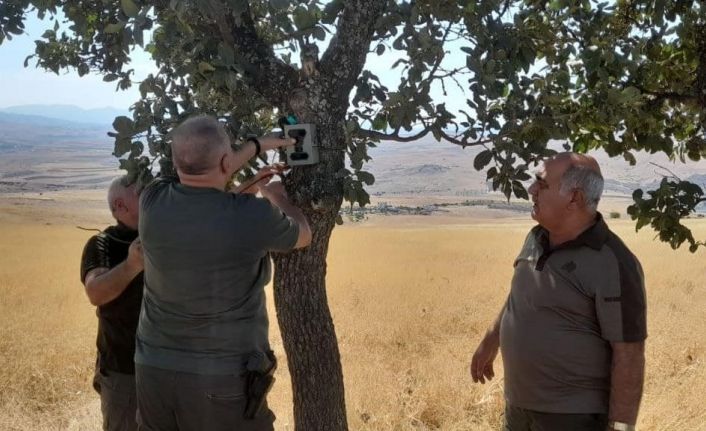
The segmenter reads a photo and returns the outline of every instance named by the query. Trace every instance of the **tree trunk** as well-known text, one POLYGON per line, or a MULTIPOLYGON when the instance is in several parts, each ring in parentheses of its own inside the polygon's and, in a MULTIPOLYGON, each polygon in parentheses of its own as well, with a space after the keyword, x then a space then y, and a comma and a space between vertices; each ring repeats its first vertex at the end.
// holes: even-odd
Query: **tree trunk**
POLYGON ((342 119, 334 120, 330 112, 318 114, 297 113, 301 123, 311 122, 317 124, 320 164, 294 169, 285 182, 289 195, 305 213, 312 228, 313 240, 309 247, 287 254, 274 256, 275 267, 274 296, 277 315, 292 381, 295 427, 299 431, 347 431, 347 425, 343 379, 338 346, 332 318, 328 307, 325 281, 328 244, 342 200, 342 184, 335 174, 344 166, 345 142, 342 119))
POLYGON ((327 301, 325 279, 328 242, 336 218, 330 214, 310 216, 314 240, 307 249, 276 258, 274 293, 277 315, 287 356, 292 383, 295 425, 295 430, 345 431, 347 426, 342 369, 335 331, 327 301))

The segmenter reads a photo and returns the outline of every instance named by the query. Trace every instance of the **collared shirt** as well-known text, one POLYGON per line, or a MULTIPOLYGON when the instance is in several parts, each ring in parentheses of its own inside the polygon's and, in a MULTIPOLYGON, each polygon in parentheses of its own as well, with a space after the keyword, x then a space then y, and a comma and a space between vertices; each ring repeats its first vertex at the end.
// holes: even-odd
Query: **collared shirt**
POLYGON ((612 351, 610 342, 637 342, 646 339, 646 307, 643 272, 638 260, 607 226, 599 213, 596 223, 572 241, 550 248, 548 231, 538 226, 531 230, 517 259, 510 292, 501 323, 501 349, 505 372, 505 396, 509 405, 542 412, 561 413, 608 413, 612 351))
POLYGON ((265 361, 270 348, 268 340, 268 322, 264 288, 271 278, 270 251, 290 251, 297 243, 299 226, 267 200, 247 194, 233 194, 210 188, 199 188, 164 180, 156 180, 141 193, 139 231, 145 258, 145 290, 136 343, 135 363, 163 369, 202 375, 238 375, 244 368, 255 369, 265 361))

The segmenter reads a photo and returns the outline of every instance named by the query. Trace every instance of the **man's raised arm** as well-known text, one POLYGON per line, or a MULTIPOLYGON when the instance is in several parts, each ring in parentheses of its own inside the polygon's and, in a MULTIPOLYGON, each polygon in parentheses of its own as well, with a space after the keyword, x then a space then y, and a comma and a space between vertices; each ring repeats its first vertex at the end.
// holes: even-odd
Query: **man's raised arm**
POLYGON ((117 265, 111 269, 103 267, 93 268, 86 274, 84 282, 85 291, 92 305, 97 306, 103 305, 115 299, 127 288, 130 283, 139 273, 143 271, 143 258, 141 244, 138 238, 131 243, 126 260, 117 265))
POLYGON ((283 185, 279 182, 273 182, 260 187, 261 194, 273 204, 279 208, 282 212, 293 220, 297 224, 299 229, 298 234, 298 238, 294 248, 302 248, 307 246, 311 243, 312 237, 312 232, 307 219, 301 210, 290 202, 283 185))

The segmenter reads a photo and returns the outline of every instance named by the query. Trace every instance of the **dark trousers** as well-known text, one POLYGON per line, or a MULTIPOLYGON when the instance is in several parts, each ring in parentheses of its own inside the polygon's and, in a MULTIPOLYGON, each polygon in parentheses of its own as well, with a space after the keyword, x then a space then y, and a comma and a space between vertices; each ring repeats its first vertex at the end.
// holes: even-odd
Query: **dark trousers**
POLYGON ((96 370, 94 377, 94 387, 101 397, 101 409, 103 420, 103 431, 137 431, 136 414, 136 391, 135 376, 133 375, 119 373, 108 370, 96 370))
POLYGON ((507 405, 505 411, 505 418, 503 431, 605 431, 608 423, 608 418, 607 414, 574 414, 546 413, 529 410, 507 405))
POLYGON ((136 373, 138 412, 137 420, 140 431, 273 431, 274 415, 265 404, 258 415, 253 419, 243 418, 246 402, 244 378, 238 375, 214 376, 193 374, 162 369, 136 364, 136 373))

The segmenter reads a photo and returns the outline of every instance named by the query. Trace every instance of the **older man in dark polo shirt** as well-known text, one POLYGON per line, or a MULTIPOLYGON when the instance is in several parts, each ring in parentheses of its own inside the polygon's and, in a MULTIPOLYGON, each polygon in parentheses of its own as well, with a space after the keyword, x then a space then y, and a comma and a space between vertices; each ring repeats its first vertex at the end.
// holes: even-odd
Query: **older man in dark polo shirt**
POLYGON ((530 232, 514 264, 515 269, 509 296, 498 317, 481 342, 473 356, 471 370, 473 380, 482 383, 493 378, 493 362, 499 349, 503 355, 506 406, 504 431, 577 431, 634 430, 641 398, 644 374, 644 341, 646 337, 646 304, 642 269, 637 259, 608 227, 596 209, 604 185, 598 164, 592 157, 571 153, 562 153, 547 161, 529 190, 534 204, 531 216, 539 223, 530 232))
POLYGON ((281 183, 255 184, 249 191, 260 191, 265 198, 258 198, 251 194, 225 192, 225 188, 233 173, 259 152, 293 144, 293 140, 270 138, 248 141, 236 152, 230 147, 230 140, 223 127, 214 117, 199 116, 187 119, 172 134, 172 155, 180 181, 159 180, 147 187, 141 195, 139 230, 145 257, 145 290, 137 337, 135 361, 138 399, 138 424, 141 430, 162 431, 268 431, 273 429, 273 416, 264 402, 248 410, 253 401, 252 392, 258 390, 250 376, 267 374, 274 359, 270 351, 264 288, 271 276, 270 251, 285 252, 309 245, 311 232, 304 214, 289 201, 281 183))

